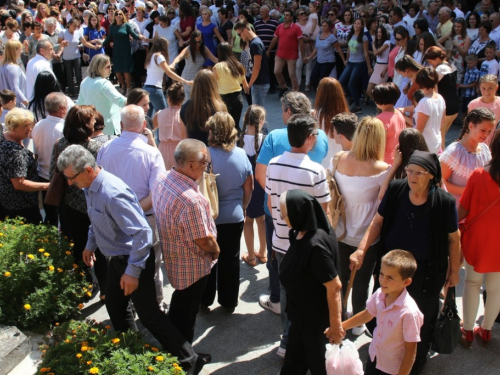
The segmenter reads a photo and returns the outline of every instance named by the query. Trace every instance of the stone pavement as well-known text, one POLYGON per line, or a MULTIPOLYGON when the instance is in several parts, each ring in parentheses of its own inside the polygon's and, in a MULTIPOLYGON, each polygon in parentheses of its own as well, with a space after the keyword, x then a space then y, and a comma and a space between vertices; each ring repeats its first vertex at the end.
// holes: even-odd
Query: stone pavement
MULTIPOLYGON (((268 293, 268 273, 265 265, 260 264, 253 269, 241 261, 240 284, 240 302, 234 313, 229 314, 215 302, 209 313, 200 312, 197 321, 194 346, 197 352, 212 353, 213 362, 205 367, 202 374, 233 375, 275 375, 279 373, 283 360, 275 354, 278 347, 281 330, 280 317, 267 310, 262 309, 258 303, 258 295, 268 293)), ((469 351, 459 346, 452 355, 439 355, 431 358, 422 374, 425 375, 437 374, 448 375, 462 374, 473 375, 478 374, 487 375, 500 374, 500 328, 496 323, 493 332, 493 338, 488 347, 482 347, 477 340, 469 351)), ((271 130, 282 126, 281 109, 277 94, 268 96, 266 103, 268 128, 271 130)), ((82 318, 93 318, 99 321, 109 321, 106 310, 98 301, 97 297, 85 305, 82 318)), ((17 368, 10 375, 27 375, 35 373, 37 356, 34 352, 17 368)), ((349 333, 348 338, 355 341, 362 359, 366 359, 370 338, 365 335, 354 337, 349 333)), ((173 290, 165 277, 164 293, 166 302, 169 302, 173 290)), ((456 138, 460 130, 460 126, 453 125, 447 143, 456 138)), ((460 313, 462 309, 461 300, 463 285, 463 280, 457 290, 457 302, 460 313)), ((365 107, 363 115, 374 114, 375 107, 365 107)), ((245 254, 246 246, 242 237, 241 253, 245 254)), ((479 316, 481 316, 483 307, 481 302, 479 316)), ((154 340, 146 330, 147 338, 154 340)), ((461 277, 462 281, 465 275, 462 269, 461 277)))

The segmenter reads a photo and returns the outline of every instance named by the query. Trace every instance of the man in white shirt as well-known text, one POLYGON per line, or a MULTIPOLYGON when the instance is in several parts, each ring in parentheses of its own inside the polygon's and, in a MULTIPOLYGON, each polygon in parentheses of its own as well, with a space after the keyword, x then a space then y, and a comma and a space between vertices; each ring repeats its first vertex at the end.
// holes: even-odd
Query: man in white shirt
POLYGON ((121 0, 109 0, 109 4, 105 2, 104 0, 101 0, 98 7, 98 10, 106 13, 107 11, 108 5, 111 4, 112 4, 117 8, 115 9, 120 9, 124 7, 125 3, 121 0))
MULTIPOLYGON (((407 25, 405 21, 403 21, 403 12, 402 8, 398 7, 395 7, 390 11, 389 16, 389 22, 391 25, 393 30, 398 27, 402 26, 406 29, 408 29, 407 25)), ((394 33, 394 31, 392 31, 391 34, 390 41, 392 45, 396 44, 394 33)))
POLYGON ((452 11, 455 13, 455 19, 460 18, 465 18, 464 15, 464 14, 460 9, 455 6, 456 4, 456 0, 444 0, 443 2, 443 6, 447 7, 452 11))
MULTIPOLYGON (((491 22, 492 26, 492 30, 489 35, 489 36, 496 44, 497 48, 497 52, 498 51, 500 46, 500 13, 498 12, 494 12, 496 13, 492 13, 489 17, 489 21, 491 22)), ((498 56, 498 52, 497 53, 497 57, 498 56)))
POLYGON ((153 232, 153 245, 155 253, 155 280, 157 300, 160 308, 164 308, 163 303, 163 275, 161 269, 162 256, 150 192, 159 172, 166 172, 163 158, 157 148, 149 145, 144 134, 146 123, 143 109, 135 105, 131 105, 121 109, 121 120, 122 132, 120 137, 106 143, 99 151, 96 163, 101 166, 107 171, 122 179, 135 193, 153 232))
POLYGON ((26 68, 26 97, 30 102, 33 95, 33 91, 36 79, 39 73, 43 71, 49 71, 53 74, 51 62, 53 57, 54 49, 52 43, 47 39, 41 39, 38 43, 36 49, 36 53, 35 57, 30 60, 26 68))
MULTIPOLYGON (((54 92, 47 95, 45 99, 45 109, 48 114, 46 118, 38 122, 32 130, 32 137, 37 156, 37 172, 42 182, 49 182, 49 172, 50 162, 55 142, 63 136, 64 120, 68 110, 67 100, 65 94, 58 92, 54 92)), ((44 223, 48 225, 58 225, 57 214, 57 207, 44 204, 45 216, 44 223)), ((47 191, 42 191, 42 196, 44 199, 47 191)))

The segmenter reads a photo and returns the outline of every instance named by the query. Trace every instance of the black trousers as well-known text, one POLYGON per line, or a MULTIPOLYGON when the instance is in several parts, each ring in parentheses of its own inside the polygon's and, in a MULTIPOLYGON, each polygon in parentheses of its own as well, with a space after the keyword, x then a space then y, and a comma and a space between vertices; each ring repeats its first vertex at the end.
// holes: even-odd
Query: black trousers
POLYGON ((236 307, 238 304, 240 276, 240 245, 244 221, 238 223, 217 225, 217 242, 220 248, 220 252, 218 261, 212 269, 200 303, 205 306, 209 306, 213 304, 216 292, 218 293, 218 301, 221 306, 230 309, 236 307))
POLYGON ((139 278, 138 288, 129 296, 125 296, 120 286, 120 281, 128 265, 128 256, 111 257, 108 268, 108 281, 106 289, 106 307, 114 329, 121 332, 131 329, 137 331, 137 327, 129 303, 131 299, 141 322, 161 344, 165 350, 171 353, 178 358, 183 367, 190 368, 196 361, 197 357, 191 346, 177 329, 168 316, 161 311, 157 303, 154 276, 155 257, 153 248, 151 248, 149 256, 139 278))
POLYGON ((326 375, 325 356, 326 349, 325 345, 329 342, 323 332, 326 327, 318 327, 314 328, 308 327, 303 327, 299 324, 292 323, 289 330, 289 340, 287 345, 284 363, 280 373, 282 375, 305 375, 309 369, 311 375, 326 375))
POLYGON ((243 107, 243 102, 242 91, 238 91, 233 93, 221 95, 222 100, 223 100, 227 107, 229 114, 232 116, 235 123, 235 127, 239 132, 240 128, 239 123, 240 123, 241 115, 243 107))
POLYGON ((146 58, 146 50, 143 50, 139 49, 133 54, 134 64, 134 72, 133 76, 134 82, 134 87, 137 88, 142 88, 143 84, 142 83, 142 78, 146 76, 146 70, 144 67, 145 62, 146 58))
POLYGON ((201 300, 209 275, 207 275, 197 281, 188 287, 182 290, 175 290, 172 295, 171 302, 169 309, 169 317, 177 329, 189 343, 193 342, 196 319, 196 317, 199 311, 201 300))
POLYGON ((412 283, 407 287, 407 291, 417 304, 424 317, 424 321, 420 331, 420 336, 421 340, 417 345, 417 351, 415 363, 426 361, 426 356, 430 349, 432 338, 433 329, 439 312, 439 294, 446 278, 446 270, 432 283, 432 290, 423 290, 423 287, 426 276, 424 273, 417 273, 414 275, 412 283))
POLYGON ((32 224, 39 225, 42 221, 42 217, 40 211, 37 207, 30 207, 32 208, 27 208, 15 210, 3 209, 4 218, 1 220, 3 220, 7 217, 13 219, 17 217, 23 217, 26 224, 32 224))
POLYGON ((328 77, 335 66, 336 62, 319 63, 317 61, 312 71, 310 80, 312 87, 313 85, 314 90, 317 90, 319 83, 323 78, 328 77))
MULTIPOLYGON (((61 223, 65 222, 62 231, 73 241, 74 245, 72 248, 73 255, 77 264, 79 264, 86 271, 86 277, 89 282, 92 282, 92 277, 89 271, 89 267, 83 263, 82 255, 88 239, 88 229, 90 225, 90 220, 88 215, 72 208, 66 204, 64 204, 62 209, 64 212, 61 216, 61 223)), ((106 289, 107 278, 108 260, 101 252, 98 248, 95 252, 94 270, 102 295, 106 289)))
MULTIPOLYGON (((48 225, 57 226, 58 224, 58 212, 59 208, 55 206, 47 205, 44 202, 43 205, 45 212, 45 217, 44 224, 48 225)), ((42 200, 44 200, 47 193, 47 191, 42 191, 42 200)), ((41 177, 39 178, 41 182, 51 182, 41 177)), ((55 64, 58 65, 63 65, 61 64, 55 64)))
POLYGON ((66 81, 66 77, 63 63, 56 63, 51 67, 53 67, 53 71, 56 77, 61 88, 61 89, 63 93, 67 85, 66 81))
MULTIPOLYGON (((366 309, 366 302, 368 298, 369 290, 369 286, 376 265, 378 248, 377 243, 368 250, 364 259, 361 267, 357 272, 353 283, 352 296, 353 313, 354 315, 366 309)), ((350 262, 349 256, 356 251, 357 247, 348 245, 342 242, 338 242, 340 258, 342 290, 343 294, 345 296, 351 273, 349 268, 350 262)))
POLYGON ((271 52, 268 58, 268 67, 270 75, 270 90, 274 90, 278 85, 278 83, 276 77, 274 73, 274 68, 275 62, 276 50, 272 52, 271 52))
POLYGON ((390 375, 376 368, 376 358, 374 362, 372 362, 370 356, 368 356, 367 363, 366 363, 364 375, 390 375))

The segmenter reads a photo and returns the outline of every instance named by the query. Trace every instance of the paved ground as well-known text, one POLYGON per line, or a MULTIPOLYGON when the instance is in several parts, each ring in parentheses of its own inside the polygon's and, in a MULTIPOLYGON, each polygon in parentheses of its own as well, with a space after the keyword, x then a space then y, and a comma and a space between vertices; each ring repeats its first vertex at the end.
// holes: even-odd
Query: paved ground
MULTIPOLYGON (((240 302, 234 313, 230 315, 216 303, 208 314, 201 312, 198 316, 194 343, 196 352, 211 353, 214 361, 203 369, 203 374, 232 375, 277 375, 282 365, 282 359, 275 354, 278 347, 281 329, 279 316, 261 308, 258 303, 258 295, 267 293, 268 281, 268 273, 265 265, 260 264, 253 269, 241 261, 240 284, 240 302)), ((432 357, 422 375, 439 374, 464 374, 471 375, 478 374, 487 375, 500 374, 500 328, 495 324, 492 341, 486 349, 477 340, 469 352, 459 346, 452 355, 441 355, 432 357)), ((271 130, 282 126, 280 103, 277 94, 268 96, 266 103, 268 128, 271 130)), ((82 312, 84 317, 89 317, 101 321, 109 320, 105 309, 96 298, 86 305, 82 312)), ((36 363, 40 356, 35 352, 13 371, 10 375, 25 375, 34 374, 36 363)), ((367 356, 367 350, 370 339, 366 334, 356 338, 348 335, 350 339, 355 341, 363 361, 367 356)), ((165 277, 164 295, 168 303, 173 290, 165 277)), ((453 126, 449 136, 448 143, 457 136, 461 126, 453 126)), ((461 299, 463 284, 457 288, 458 306, 461 312, 461 299)), ((375 110, 373 106, 364 108, 363 115, 374 114, 375 110)), ((241 252, 244 253, 246 248, 243 238, 241 252)), ((479 317, 483 313, 481 303, 479 317)), ((461 277, 463 281, 464 274, 462 269, 461 277)))

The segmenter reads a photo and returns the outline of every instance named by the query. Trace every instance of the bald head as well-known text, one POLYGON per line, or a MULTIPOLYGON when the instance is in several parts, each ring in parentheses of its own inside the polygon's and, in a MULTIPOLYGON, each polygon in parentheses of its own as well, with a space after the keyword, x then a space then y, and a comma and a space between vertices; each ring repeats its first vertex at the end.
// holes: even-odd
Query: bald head
POLYGON ((183 139, 177 146, 174 152, 174 156, 176 167, 182 168, 186 166, 189 162, 201 160, 203 157, 203 151, 206 150, 206 145, 202 142, 198 140, 192 139, 183 139))

